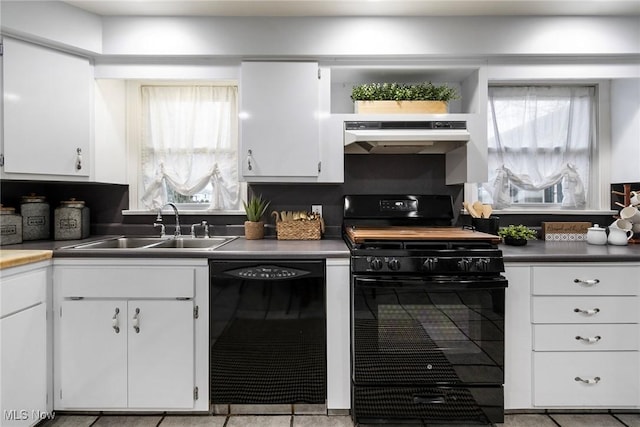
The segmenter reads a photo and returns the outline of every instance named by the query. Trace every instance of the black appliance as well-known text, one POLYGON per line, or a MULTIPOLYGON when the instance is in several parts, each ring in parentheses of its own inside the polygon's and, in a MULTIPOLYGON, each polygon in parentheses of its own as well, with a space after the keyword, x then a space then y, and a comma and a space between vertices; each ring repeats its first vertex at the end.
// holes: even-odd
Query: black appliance
POLYGON ((503 422, 504 404, 503 391, 505 290, 508 281, 499 273, 504 271, 503 256, 497 245, 498 236, 451 226, 454 217, 451 197, 436 195, 345 195, 343 236, 351 251, 352 341, 352 415, 355 423, 373 424, 382 423, 485 425, 503 422))
POLYGON ((211 403, 216 404, 324 404, 326 400, 326 325, 325 302, 325 260, 218 260, 210 262, 210 287, 211 403))

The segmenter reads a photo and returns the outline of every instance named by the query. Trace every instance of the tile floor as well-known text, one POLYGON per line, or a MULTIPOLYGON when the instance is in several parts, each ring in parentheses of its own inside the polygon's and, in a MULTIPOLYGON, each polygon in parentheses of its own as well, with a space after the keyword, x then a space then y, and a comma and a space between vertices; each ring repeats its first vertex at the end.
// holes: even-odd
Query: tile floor
MULTIPOLYGON (((58 414, 51 420, 40 424, 39 427, 354 427, 350 416, 296 415, 277 415, 261 416, 241 415, 221 416, 197 415, 191 416, 169 415, 146 415, 142 416, 122 415, 74 415, 58 414)), ((551 412, 547 414, 506 414, 503 427, 640 427, 640 413, 559 413, 551 412)))

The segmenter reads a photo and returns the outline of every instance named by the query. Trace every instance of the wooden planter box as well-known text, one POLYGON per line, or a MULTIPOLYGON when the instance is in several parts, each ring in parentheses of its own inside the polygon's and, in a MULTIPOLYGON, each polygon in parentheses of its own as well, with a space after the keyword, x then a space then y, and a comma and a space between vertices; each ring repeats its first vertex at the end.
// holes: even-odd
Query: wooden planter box
POLYGON ((444 101, 403 101, 386 100, 382 101, 354 101, 355 113, 368 114, 444 114, 448 113, 448 103, 444 101))

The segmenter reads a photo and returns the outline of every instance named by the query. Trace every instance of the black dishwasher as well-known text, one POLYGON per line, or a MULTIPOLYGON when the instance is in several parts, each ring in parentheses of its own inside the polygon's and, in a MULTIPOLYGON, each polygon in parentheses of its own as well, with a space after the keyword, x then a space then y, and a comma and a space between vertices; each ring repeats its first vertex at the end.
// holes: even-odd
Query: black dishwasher
POLYGON ((210 262, 210 338, 211 402, 215 404, 290 404, 299 403, 324 404, 326 400, 326 323, 325 300, 325 260, 221 260, 210 262))

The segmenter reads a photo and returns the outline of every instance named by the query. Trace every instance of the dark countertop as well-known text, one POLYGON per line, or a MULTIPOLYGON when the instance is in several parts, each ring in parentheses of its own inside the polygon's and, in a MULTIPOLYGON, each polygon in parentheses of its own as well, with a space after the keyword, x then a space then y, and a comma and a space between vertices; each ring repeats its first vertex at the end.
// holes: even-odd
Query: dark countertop
POLYGON ((630 244, 625 246, 605 245, 590 245, 584 241, 568 242, 562 242, 538 240, 528 241, 526 246, 511 246, 503 244, 498 245, 503 252, 505 262, 510 263, 541 262, 640 262, 640 244, 630 244))
MULTIPOLYGON (((266 238, 262 240, 248 240, 240 237, 215 250, 189 251, 171 250, 135 252, 128 250, 110 250, 107 256, 120 256, 187 257, 192 258, 197 257, 216 258, 220 259, 248 257, 253 258, 307 258, 311 257, 326 258, 349 258, 349 252, 345 243, 340 238, 330 239, 295 241, 266 238)), ((557 242, 534 240, 521 247, 500 244, 506 263, 547 262, 640 262, 640 244, 630 244, 626 246, 601 245, 591 245, 584 242, 557 242)), ((4 246, 3 249, 54 250, 53 257, 105 256, 105 251, 94 253, 77 250, 71 251, 59 250, 63 247, 117 236, 95 236, 79 241, 42 241, 26 242, 22 244, 4 246)))
POLYGON ((274 238, 267 238, 259 240, 247 240, 243 237, 239 237, 213 250, 146 249, 69 250, 63 249, 66 247, 99 240, 118 237, 119 236, 94 236, 86 239, 73 241, 42 241, 24 242, 20 244, 6 246, 2 248, 17 250, 53 250, 53 257, 144 257, 167 258, 198 258, 223 259, 248 257, 254 259, 259 258, 263 259, 286 258, 347 258, 351 255, 346 245, 342 239, 300 240, 278 240, 274 238))

